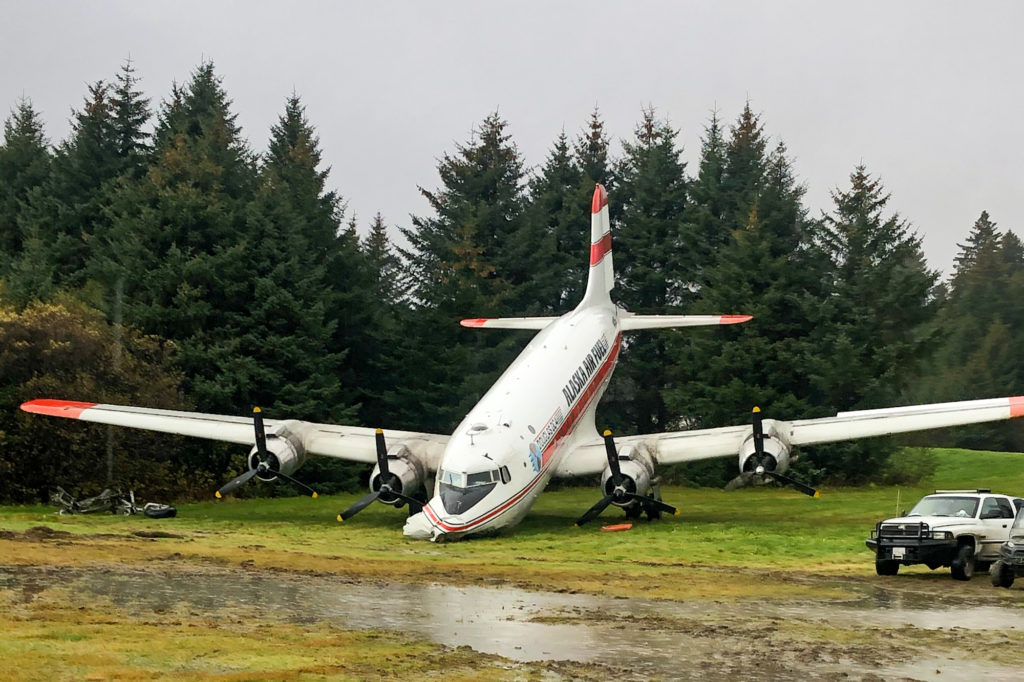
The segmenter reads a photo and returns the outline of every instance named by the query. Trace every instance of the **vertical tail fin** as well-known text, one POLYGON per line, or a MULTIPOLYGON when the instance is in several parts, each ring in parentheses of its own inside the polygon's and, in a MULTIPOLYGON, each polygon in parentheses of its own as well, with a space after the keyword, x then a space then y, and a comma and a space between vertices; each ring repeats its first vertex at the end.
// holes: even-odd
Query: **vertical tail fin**
POLYGON ((586 306, 610 303, 609 291, 614 287, 614 273, 612 259, 610 224, 607 192, 601 184, 596 184, 592 202, 592 214, 589 275, 585 294, 581 306, 586 306))

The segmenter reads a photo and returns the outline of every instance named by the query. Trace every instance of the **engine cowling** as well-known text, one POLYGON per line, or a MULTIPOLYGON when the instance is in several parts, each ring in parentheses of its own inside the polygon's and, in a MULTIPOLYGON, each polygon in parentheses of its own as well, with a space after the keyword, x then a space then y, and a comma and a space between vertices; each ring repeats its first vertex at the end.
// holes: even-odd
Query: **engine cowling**
MULTIPOLYGON (((267 473, 258 473, 257 477, 265 481, 273 481, 278 477, 274 474, 278 471, 286 475, 291 475, 305 462, 307 454, 301 438, 297 433, 298 421, 291 424, 286 421, 276 427, 273 431, 266 434, 267 461, 268 467, 267 473)), ((247 460, 250 469, 257 469, 260 461, 257 447, 253 446, 249 454, 247 460)))
MULTIPOLYGON (((646 450, 630 445, 621 447, 617 451, 617 457, 624 486, 628 492, 643 496, 647 495, 651 490, 654 471, 654 461, 646 450)), ((611 494, 615 487, 610 467, 606 466, 602 475, 601 486, 605 495, 611 494)), ((611 501, 614 505, 624 508, 632 507, 638 504, 635 499, 616 500, 611 501)))
MULTIPOLYGON (((405 445, 400 444, 389 448, 387 455, 387 466, 391 477, 390 488, 395 491, 411 497, 419 493, 426 479, 427 469, 423 462, 410 451, 405 445)), ((372 470, 369 480, 369 486, 371 493, 380 490, 382 483, 380 465, 376 464, 372 470)), ((400 508, 405 503, 400 499, 384 491, 377 500, 400 508)))
POLYGON ((742 473, 762 473, 766 471, 773 471, 781 474, 787 470, 791 461, 790 456, 791 447, 788 442, 772 420, 765 420, 763 424, 763 440, 762 447, 763 453, 760 458, 756 456, 755 436, 751 435, 743 442, 739 450, 739 468, 742 473))

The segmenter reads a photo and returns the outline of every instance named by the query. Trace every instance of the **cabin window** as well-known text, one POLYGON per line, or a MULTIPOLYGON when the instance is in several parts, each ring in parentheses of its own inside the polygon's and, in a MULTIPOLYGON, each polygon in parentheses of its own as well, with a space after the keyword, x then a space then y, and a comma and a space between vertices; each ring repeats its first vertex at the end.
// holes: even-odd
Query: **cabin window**
POLYGON ((502 483, 506 484, 510 483, 511 479, 510 473, 506 465, 499 468, 499 475, 502 483))

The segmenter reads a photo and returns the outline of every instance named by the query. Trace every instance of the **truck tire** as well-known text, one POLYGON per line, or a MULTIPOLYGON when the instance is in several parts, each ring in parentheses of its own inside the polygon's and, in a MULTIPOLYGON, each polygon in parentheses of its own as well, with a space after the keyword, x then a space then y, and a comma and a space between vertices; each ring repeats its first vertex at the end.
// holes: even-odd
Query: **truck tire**
POLYGON ((898 574, 900 565, 899 561, 876 559, 875 565, 877 575, 884 576, 893 576, 898 574))
POLYGON ((975 559, 973 546, 965 543, 961 545, 958 549, 956 558, 951 563, 951 571, 952 577, 956 580, 965 581, 969 581, 973 575, 975 559))
POLYGON ((993 563, 989 571, 991 581, 993 586, 1007 588, 1011 587, 1014 581, 1015 577, 1014 569, 1000 560, 993 563))

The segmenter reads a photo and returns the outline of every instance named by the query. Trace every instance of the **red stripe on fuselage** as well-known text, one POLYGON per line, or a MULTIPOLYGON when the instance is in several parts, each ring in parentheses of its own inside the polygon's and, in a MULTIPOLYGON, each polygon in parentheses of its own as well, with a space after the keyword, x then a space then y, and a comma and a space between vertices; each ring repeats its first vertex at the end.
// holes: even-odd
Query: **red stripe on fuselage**
POLYGON ((621 333, 619 333, 605 361, 594 375, 590 382, 581 392, 562 425, 542 454, 542 468, 526 487, 499 507, 463 525, 453 526, 441 521, 428 504, 423 508, 432 524, 447 532, 464 532, 493 518, 512 507, 534 488, 541 479, 555 449, 563 441, 572 434, 582 417, 598 393, 601 383, 608 378, 617 359, 621 344, 621 333))
POLYGON ((590 265, 593 266, 601 262, 605 255, 611 251, 611 234, 607 233, 596 243, 591 244, 590 261, 590 265))

